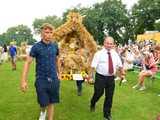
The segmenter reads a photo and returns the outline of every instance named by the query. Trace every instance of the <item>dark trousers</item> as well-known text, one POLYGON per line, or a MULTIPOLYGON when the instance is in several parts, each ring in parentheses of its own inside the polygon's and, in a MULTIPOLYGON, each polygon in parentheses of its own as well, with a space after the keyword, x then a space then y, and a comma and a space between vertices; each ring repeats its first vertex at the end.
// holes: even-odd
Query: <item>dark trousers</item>
POLYGON ((105 97, 103 109, 104 115, 104 117, 106 117, 110 115, 111 115, 112 100, 113 98, 114 91, 115 85, 114 76, 104 76, 97 73, 96 74, 95 79, 94 90, 94 94, 91 100, 91 106, 95 106, 96 104, 96 103, 103 94, 105 90, 105 97))
POLYGON ((85 81, 83 80, 78 80, 80 81, 76 81, 77 88, 78 92, 82 92, 82 83, 85 81))

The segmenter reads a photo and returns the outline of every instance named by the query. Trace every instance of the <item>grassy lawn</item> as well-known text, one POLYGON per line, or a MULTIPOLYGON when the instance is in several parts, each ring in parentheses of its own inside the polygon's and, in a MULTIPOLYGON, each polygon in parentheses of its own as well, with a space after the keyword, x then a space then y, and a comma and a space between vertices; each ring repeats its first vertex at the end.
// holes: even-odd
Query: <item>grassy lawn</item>
MULTIPOLYGON (((39 107, 37 103, 35 91, 34 86, 34 62, 31 66, 30 71, 28 78, 29 82, 29 89, 25 94, 20 91, 19 86, 20 76, 22 68, 22 62, 17 62, 17 71, 11 71, 10 64, 6 63, 0 65, 0 120, 37 120, 39 115, 39 107)), ((146 79, 146 85, 147 89, 144 91, 140 91, 132 89, 132 86, 136 84, 137 78, 137 73, 132 71, 133 72, 129 72, 127 78, 128 82, 121 85, 123 86, 119 86, 119 81, 116 81, 116 87, 113 104, 112 111, 113 120, 156 120, 156 116, 160 113, 160 97, 156 96, 160 93, 160 82, 157 78, 152 84, 150 79, 146 79)), ((89 108, 90 99, 93 93, 93 86, 85 83, 83 85, 83 94, 81 97, 77 96, 76 91, 76 86, 75 81, 61 81, 61 90, 60 95, 61 99, 61 103, 56 105, 55 110, 56 108, 55 115, 56 120, 103 120, 103 115, 102 111, 103 101, 104 97, 103 96, 97 104, 95 113, 90 113, 89 108)))

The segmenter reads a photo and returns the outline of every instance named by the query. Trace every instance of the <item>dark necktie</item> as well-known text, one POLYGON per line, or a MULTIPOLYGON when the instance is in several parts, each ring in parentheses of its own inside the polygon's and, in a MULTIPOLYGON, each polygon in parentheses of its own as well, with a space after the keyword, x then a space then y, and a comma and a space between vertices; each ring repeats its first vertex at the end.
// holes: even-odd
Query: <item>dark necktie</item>
POLYGON ((113 70, 114 72, 113 68, 113 64, 111 55, 109 51, 108 52, 108 64, 109 70, 109 74, 113 74, 113 70))

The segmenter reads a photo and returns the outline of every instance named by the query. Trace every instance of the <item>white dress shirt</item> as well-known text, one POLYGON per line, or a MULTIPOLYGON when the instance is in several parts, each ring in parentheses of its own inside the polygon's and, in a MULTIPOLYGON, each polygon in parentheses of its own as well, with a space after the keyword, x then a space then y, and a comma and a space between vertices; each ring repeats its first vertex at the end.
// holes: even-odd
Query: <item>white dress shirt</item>
MULTIPOLYGON (((96 52, 93 58, 91 65, 91 67, 96 69, 96 72, 102 75, 107 76, 112 76, 109 74, 109 70, 108 61, 109 63, 108 58, 108 51, 104 48, 102 49, 101 50, 96 52)), ((119 67, 123 67, 122 64, 122 62, 117 52, 113 49, 109 51, 111 52, 110 53, 112 58, 114 73, 112 74, 113 76, 116 72, 116 68, 119 67)))

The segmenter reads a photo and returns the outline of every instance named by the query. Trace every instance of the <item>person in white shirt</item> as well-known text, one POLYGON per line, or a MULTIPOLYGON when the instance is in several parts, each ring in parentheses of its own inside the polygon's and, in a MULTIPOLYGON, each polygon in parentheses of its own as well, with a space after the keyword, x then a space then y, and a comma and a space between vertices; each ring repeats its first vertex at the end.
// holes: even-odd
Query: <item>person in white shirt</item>
POLYGON ((120 72, 120 77, 123 77, 123 73, 124 73, 121 60, 117 52, 113 49, 114 47, 114 39, 111 37, 106 37, 104 41, 104 48, 96 52, 93 58, 91 65, 91 69, 92 73, 95 69, 96 71, 94 88, 94 92, 93 96, 91 100, 90 107, 91 112, 95 111, 95 107, 96 103, 103 94, 105 90, 105 96, 104 105, 103 109, 104 117, 106 120, 112 120, 111 113, 112 101, 114 92, 115 84, 114 78, 116 73, 117 68, 119 68, 120 72), (111 55, 112 62, 110 62, 109 58, 111 55), (112 68, 113 68, 111 72, 110 68, 112 68), (111 66, 112 63, 112 67, 111 66))
POLYGON ((126 49, 124 52, 124 55, 121 56, 123 60, 123 67, 125 72, 124 79, 123 78, 122 82, 127 82, 126 77, 127 72, 128 70, 132 70, 133 68, 133 62, 134 58, 132 53, 130 49, 126 49))
POLYGON ((124 63, 124 68, 126 71, 130 69, 133 69, 133 62, 134 58, 133 55, 130 50, 126 50, 125 54, 124 63))

